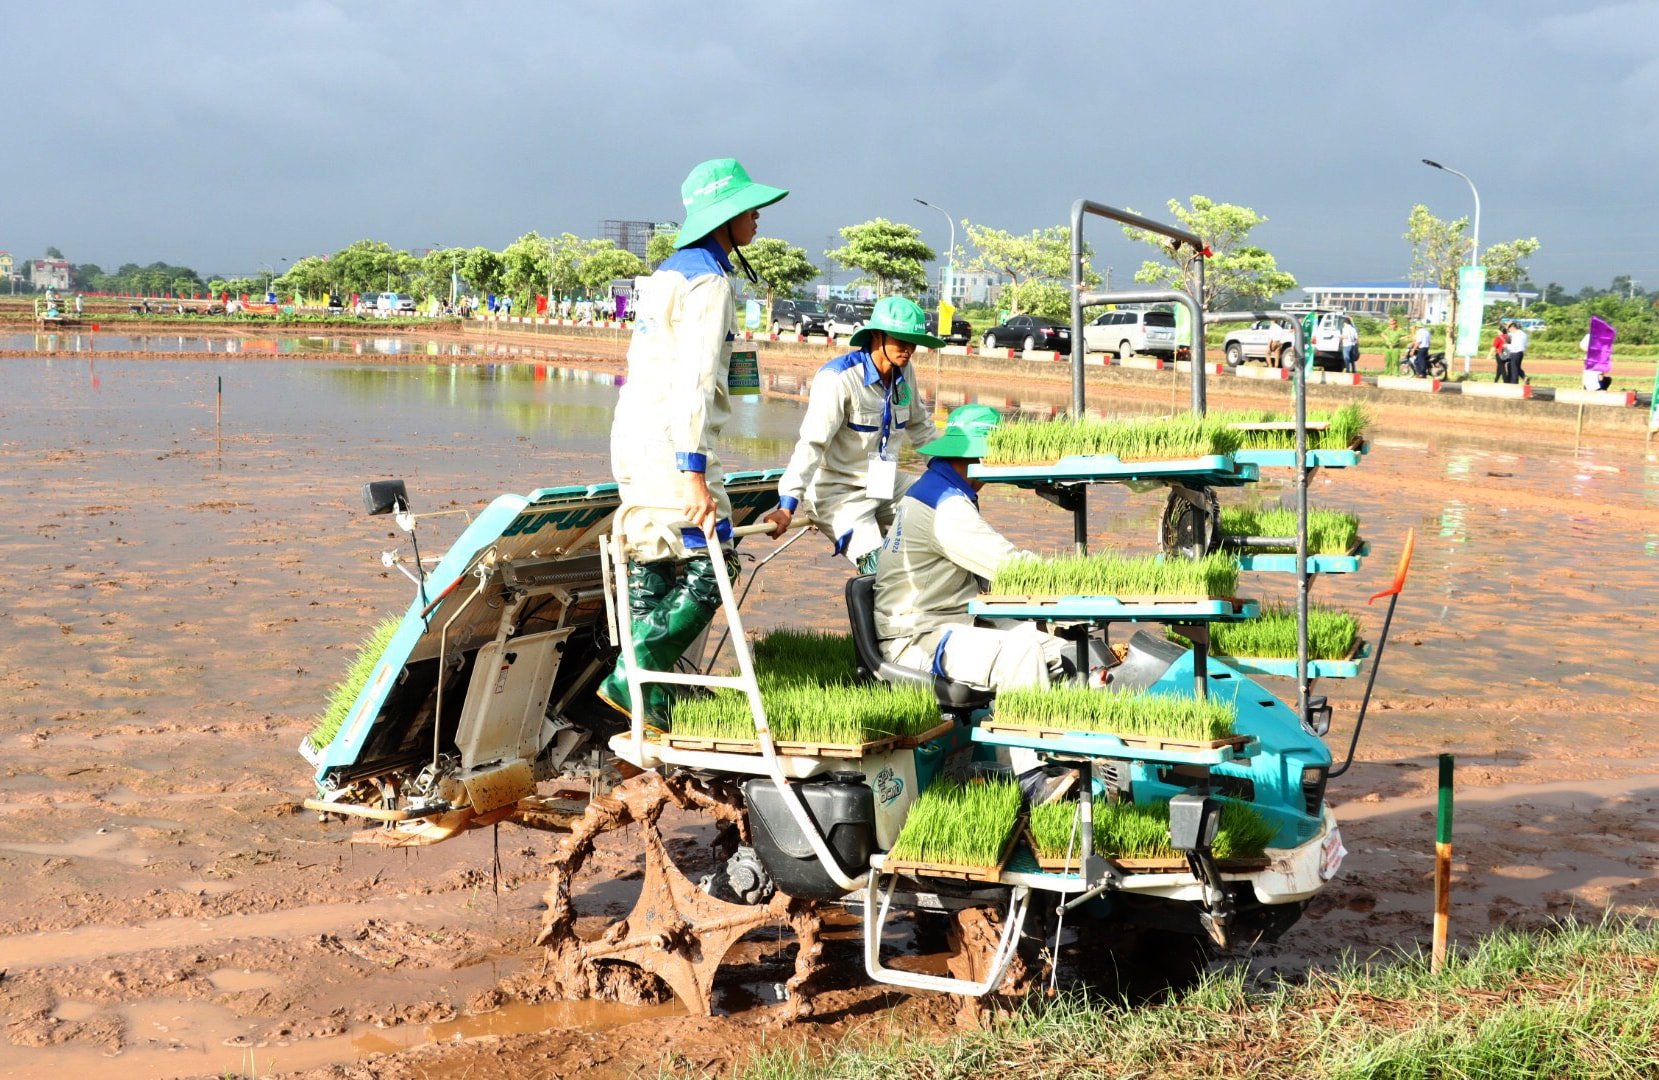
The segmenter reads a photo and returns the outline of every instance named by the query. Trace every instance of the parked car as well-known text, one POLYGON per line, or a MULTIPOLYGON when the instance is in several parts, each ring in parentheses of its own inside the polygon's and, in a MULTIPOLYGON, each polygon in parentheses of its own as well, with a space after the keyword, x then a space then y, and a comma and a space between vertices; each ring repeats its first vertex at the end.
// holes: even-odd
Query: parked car
MULTIPOLYGON (((1272 320, 1262 320, 1251 324, 1248 328, 1231 330, 1223 340, 1223 350, 1226 363, 1232 368, 1250 360, 1263 360, 1271 366, 1285 367, 1294 362, 1294 337, 1288 327, 1272 320)), ((1342 311, 1316 310, 1302 316, 1304 328, 1312 326, 1310 336, 1314 351, 1314 366, 1320 369, 1337 371, 1342 369, 1341 338, 1344 327, 1353 321, 1342 311)))
POLYGON ((829 314, 817 300, 780 299, 773 302, 770 328, 772 333, 777 334, 786 331, 805 335, 826 333, 829 314))
POLYGON ((943 338, 947 343, 955 345, 965 345, 971 340, 972 328, 968 320, 959 315, 953 315, 948 333, 940 334, 937 329, 938 313, 936 309, 927 313, 925 326, 926 332, 943 338))
POLYGON ((1114 353, 1120 362, 1137 353, 1145 353, 1174 359, 1176 348, 1176 321, 1173 311, 1161 309, 1147 310, 1116 310, 1104 312, 1083 328, 1086 352, 1114 353))
POLYGON ((873 304, 848 301, 837 301, 830 304, 827 322, 827 332, 835 336, 846 336, 857 332, 868 319, 873 308, 873 304))
POLYGON ((1072 338, 1070 327, 1053 319, 1028 315, 1016 315, 1004 323, 991 328, 983 335, 982 342, 985 348, 1008 347, 1028 350, 1039 349, 1070 351, 1072 338))

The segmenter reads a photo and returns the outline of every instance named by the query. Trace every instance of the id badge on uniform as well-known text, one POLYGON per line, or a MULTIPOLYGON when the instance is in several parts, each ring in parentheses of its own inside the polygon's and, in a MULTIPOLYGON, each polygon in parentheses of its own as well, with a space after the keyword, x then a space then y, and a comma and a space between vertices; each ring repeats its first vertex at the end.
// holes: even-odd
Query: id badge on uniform
POLYGON ((896 479, 897 461, 878 454, 871 455, 869 459, 868 479, 866 485, 866 495, 877 500, 887 500, 893 498, 896 487, 896 479))
POLYGON ((728 394, 733 397, 759 397, 761 390, 761 384, 756 353, 752 351, 732 353, 728 370, 728 394))

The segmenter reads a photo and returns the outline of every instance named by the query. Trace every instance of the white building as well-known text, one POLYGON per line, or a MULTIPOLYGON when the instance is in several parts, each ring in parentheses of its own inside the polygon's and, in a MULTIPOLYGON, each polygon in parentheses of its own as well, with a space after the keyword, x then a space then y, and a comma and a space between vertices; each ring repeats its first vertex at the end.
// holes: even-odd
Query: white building
POLYGON ((69 290, 71 277, 71 263, 60 259, 36 259, 29 262, 29 276, 32 286, 39 291, 49 288, 61 291, 69 290))
MULTIPOLYGON (((1308 297, 1305 307, 1336 308, 1352 313, 1386 318, 1393 309, 1403 307, 1408 317, 1444 324, 1449 316, 1451 291, 1437 287, 1419 285, 1406 281, 1345 282, 1322 286, 1305 286, 1302 290, 1308 297)), ((1484 300, 1486 306, 1519 300, 1522 306, 1538 297, 1537 292, 1522 292, 1508 286, 1492 286, 1486 290, 1484 300)))
MULTIPOLYGON (((952 285, 950 301, 957 308, 969 303, 996 303, 1004 286, 1002 275, 986 271, 956 269, 952 285)), ((943 293, 946 267, 942 266, 938 268, 938 278, 934 290, 936 296, 943 293)))

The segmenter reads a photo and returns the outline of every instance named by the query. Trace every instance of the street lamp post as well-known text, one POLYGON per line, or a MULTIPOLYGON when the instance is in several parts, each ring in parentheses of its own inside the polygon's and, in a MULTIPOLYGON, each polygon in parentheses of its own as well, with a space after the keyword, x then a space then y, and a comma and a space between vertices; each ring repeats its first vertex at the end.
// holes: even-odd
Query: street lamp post
MULTIPOLYGON (((952 293, 954 282, 954 219, 947 211, 918 197, 914 199, 917 203, 939 211, 946 217, 950 230, 950 238, 947 256, 947 266, 942 299, 954 306, 954 299, 952 293)), ((948 332, 948 328, 940 327, 941 331, 948 332)))
MULTIPOLYGON (((1480 200, 1475 184, 1465 173, 1429 159, 1421 159, 1422 163, 1438 170, 1449 172, 1462 178, 1469 186, 1474 199, 1473 235, 1470 262, 1471 267, 1478 266, 1479 229, 1480 225, 1480 200)), ((1470 374, 1471 356, 1464 356, 1464 374, 1470 374)), ((1457 330, 1453 326, 1453 335, 1457 330)))

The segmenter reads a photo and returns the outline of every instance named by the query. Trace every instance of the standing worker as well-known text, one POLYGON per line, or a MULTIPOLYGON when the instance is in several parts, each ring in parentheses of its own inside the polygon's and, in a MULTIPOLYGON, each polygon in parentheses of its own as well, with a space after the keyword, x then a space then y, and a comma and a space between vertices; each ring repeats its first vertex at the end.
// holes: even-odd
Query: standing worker
POLYGON ((1508 383, 1524 382, 1526 378, 1523 368, 1524 355, 1528 344, 1528 334, 1513 320, 1506 325, 1506 341, 1503 357, 1503 382, 1508 383))
MULTIPOLYGON (((752 282, 756 278, 739 250, 756 236, 760 209, 785 197, 788 191, 755 183, 736 159, 726 158, 699 163, 681 185, 685 222, 676 240, 676 251, 641 285, 627 360, 627 376, 612 419, 611 458, 621 502, 616 518, 628 559, 634 662, 645 670, 667 671, 708 626, 721 601, 707 547, 709 535, 725 545, 731 539, 731 509, 714 443, 731 412, 731 393, 758 393, 758 376, 752 352, 733 360, 736 314, 730 275, 734 253, 752 282)), ((597 691, 602 699, 624 713, 632 713, 624 656, 597 691)), ((663 683, 646 684, 644 710, 649 722, 667 727, 671 693, 663 683)))
POLYGON ((1340 335, 1340 345, 1344 372, 1356 372, 1359 352, 1359 341, 1357 329, 1351 320, 1344 319, 1340 335))
POLYGON ((925 332, 925 314, 915 302, 903 297, 887 297, 876 303, 868 321, 849 341, 855 350, 825 364, 814 377, 800 436, 779 486, 779 506, 765 517, 775 525, 774 537, 784 534, 804 499, 811 522, 863 573, 872 572, 895 507, 911 480, 895 471, 902 437, 916 447, 933 439, 937 433, 930 414, 906 374, 917 345, 939 348, 944 340, 925 332))

